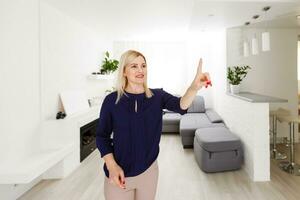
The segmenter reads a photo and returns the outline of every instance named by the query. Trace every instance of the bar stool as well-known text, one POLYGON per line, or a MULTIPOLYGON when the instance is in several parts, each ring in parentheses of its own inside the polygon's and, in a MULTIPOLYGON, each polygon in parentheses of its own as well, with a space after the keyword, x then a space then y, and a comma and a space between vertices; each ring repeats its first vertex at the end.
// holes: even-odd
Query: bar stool
POLYGON ((272 134, 273 138, 273 143, 271 151, 271 158, 278 160, 286 159, 287 157, 286 155, 281 153, 277 151, 276 147, 277 141, 277 118, 280 116, 288 116, 290 115, 290 111, 283 108, 279 108, 276 110, 271 110, 269 113, 270 116, 272 120, 272 125, 269 127, 272 127, 272 129, 270 129, 270 133, 272 134))
POLYGON ((299 117, 287 116, 278 116, 278 118, 277 118, 279 122, 287 122, 289 125, 290 130, 290 134, 289 157, 289 161, 284 161, 280 162, 279 167, 286 172, 291 174, 299 176, 300 174, 300 168, 299 164, 295 163, 294 141, 295 137, 295 127, 294 129, 295 124, 299 124, 300 123, 300 119, 299 117))

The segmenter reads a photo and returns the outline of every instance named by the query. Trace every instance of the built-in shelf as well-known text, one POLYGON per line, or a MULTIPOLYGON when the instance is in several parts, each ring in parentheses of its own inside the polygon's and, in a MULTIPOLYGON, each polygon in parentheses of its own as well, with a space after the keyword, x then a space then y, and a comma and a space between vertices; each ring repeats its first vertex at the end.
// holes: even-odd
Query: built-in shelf
MULTIPOLYGON (((91 107, 90 108, 76 113, 72 115, 70 115, 60 121, 76 121, 76 122, 79 128, 80 127, 98 118, 99 118, 100 109, 103 101, 102 101, 100 105, 95 106, 91 107)), ((52 121, 56 121, 58 120, 54 120, 52 121)))
POLYGON ((114 76, 110 74, 109 75, 97 74, 96 75, 90 74, 92 75, 88 75, 88 79, 95 80, 109 80, 113 79, 114 76))

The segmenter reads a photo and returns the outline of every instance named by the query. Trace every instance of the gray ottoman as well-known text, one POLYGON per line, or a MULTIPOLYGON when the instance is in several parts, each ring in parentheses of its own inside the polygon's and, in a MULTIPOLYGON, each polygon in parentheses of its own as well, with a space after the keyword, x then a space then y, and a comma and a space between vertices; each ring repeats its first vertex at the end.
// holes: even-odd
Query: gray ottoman
POLYGON ((243 161, 243 153, 242 146, 241 142, 237 136, 232 133, 225 127, 208 127, 206 128, 200 128, 196 130, 194 140, 194 152, 196 160, 199 166, 203 171, 208 172, 217 172, 237 169, 241 168, 243 161))

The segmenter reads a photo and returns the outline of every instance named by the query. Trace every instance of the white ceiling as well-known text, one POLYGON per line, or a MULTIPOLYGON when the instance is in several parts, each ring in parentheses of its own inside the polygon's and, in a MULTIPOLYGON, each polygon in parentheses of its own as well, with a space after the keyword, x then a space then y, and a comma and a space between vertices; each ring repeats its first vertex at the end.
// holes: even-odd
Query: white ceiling
POLYGON ((247 1, 233 2, 198 2, 195 6, 193 10, 193 14, 190 25, 190 30, 197 30, 205 28, 212 30, 212 29, 227 28, 244 25, 244 23, 248 21, 252 24, 267 20, 276 19, 286 15, 290 13, 300 13, 300 0, 297 2, 288 2, 290 3, 263 1, 251 2, 247 1), (262 11, 262 8, 266 6, 271 6, 270 10, 266 12, 262 11), (256 20, 252 18, 255 15, 260 15, 260 17, 256 20), (208 16, 211 14, 215 15, 212 17, 208 16))
MULTIPOLYGON (((221 1, 209 0, 211 1, 195 0, 105 0, 91 0, 87 1, 79 0, 42 0, 45 2, 77 20, 83 24, 106 36, 111 37, 117 40, 122 39, 138 37, 142 35, 146 36, 157 35, 167 36, 184 34, 190 31, 207 31, 234 27, 243 25, 247 21, 253 23, 257 23, 263 20, 267 20, 285 18, 289 15, 289 26, 299 27, 297 19, 291 17, 300 14, 300 0, 259 0, 251 1, 239 0, 231 1, 225 0, 221 1), (261 10, 265 6, 271 6, 271 8, 266 14, 261 10), (254 14, 262 15, 257 20, 251 19, 254 14)), ((285 21, 283 21, 276 26, 285 26, 285 21)))

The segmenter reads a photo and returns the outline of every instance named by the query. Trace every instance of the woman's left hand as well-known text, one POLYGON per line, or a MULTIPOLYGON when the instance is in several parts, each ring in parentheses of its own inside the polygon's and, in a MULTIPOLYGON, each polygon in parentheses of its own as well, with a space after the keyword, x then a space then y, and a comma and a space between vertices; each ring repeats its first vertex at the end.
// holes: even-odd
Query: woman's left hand
POLYGON ((197 71, 196 75, 192 83, 191 87, 196 90, 198 90, 203 86, 208 87, 208 85, 212 86, 211 80, 208 72, 202 73, 202 58, 200 58, 197 71))

